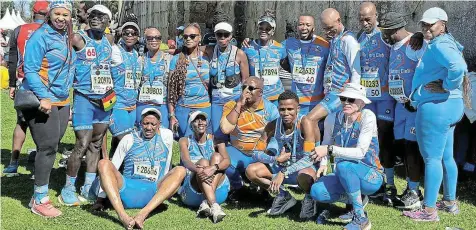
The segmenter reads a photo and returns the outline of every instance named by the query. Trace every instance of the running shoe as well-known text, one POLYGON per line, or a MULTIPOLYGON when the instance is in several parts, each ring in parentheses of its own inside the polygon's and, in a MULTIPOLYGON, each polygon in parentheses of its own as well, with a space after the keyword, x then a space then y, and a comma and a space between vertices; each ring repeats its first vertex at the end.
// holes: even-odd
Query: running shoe
POLYGON ((395 186, 393 185, 386 185, 385 189, 385 193, 383 197, 383 202, 391 206, 393 205, 396 200, 397 192, 397 190, 395 186))
POLYGON ((284 213, 286 211, 294 206, 297 202, 295 198, 288 192, 287 191, 285 195, 279 195, 274 198, 271 208, 269 209, 267 213, 272 216, 276 215, 280 215, 284 213))
POLYGON ((210 209, 210 212, 212 217, 213 223, 217 223, 223 220, 223 219, 226 215, 223 211, 221 207, 218 203, 214 203, 210 209))
POLYGON ((48 218, 52 218, 60 216, 62 212, 54 207, 48 197, 44 197, 39 204, 33 199, 32 198, 31 205, 31 211, 35 214, 48 218))
POLYGON ((416 210, 410 211, 403 211, 403 215, 408 217, 416 221, 423 221, 428 222, 439 221, 439 217, 437 212, 436 210, 432 213, 427 212, 425 208, 422 207, 422 208, 416 210))
POLYGON ((367 216, 367 214, 365 214, 365 217, 363 217, 359 216, 354 213, 354 215, 352 221, 343 228, 346 230, 370 230, 371 228, 371 224, 367 216))
POLYGON ((302 201, 302 206, 299 217, 302 219, 306 220, 314 218, 314 217, 316 214, 316 202, 309 196, 305 196, 305 197, 302 201))
POLYGON ((457 204, 457 202, 452 203, 454 204, 448 205, 442 200, 436 203, 437 210, 441 210, 451 214, 456 215, 460 213, 460 210, 457 204))
POLYGON ((9 164, 3 171, 3 175, 7 177, 10 177, 19 176, 17 169, 18 171, 18 164, 9 164))
MULTIPOLYGON (((347 223, 351 222, 352 221, 355 214, 353 210, 353 208, 351 204, 349 210, 346 214, 345 212, 344 214, 339 216, 339 218, 342 222, 347 223)), ((367 195, 363 195, 362 198, 362 207, 364 208, 368 205, 369 201, 369 197, 367 195)), ((346 206, 347 208, 347 205, 346 206)))
POLYGON ((207 201, 205 200, 203 200, 199 207, 198 211, 197 212, 197 217, 207 217, 211 215, 210 208, 210 207, 207 201))
POLYGON ((316 224, 321 225, 326 224, 328 219, 329 219, 330 215, 330 211, 326 209, 322 211, 318 216, 316 220, 316 224))
POLYGON ((80 194, 78 197, 78 199, 82 202, 84 202, 91 203, 95 201, 97 197, 92 190, 95 190, 93 189, 92 189, 92 185, 85 185, 80 188, 80 194))
POLYGON ((78 206, 80 205, 80 201, 78 198, 74 189, 64 187, 61 191, 61 193, 59 197, 58 195, 58 200, 62 205, 71 206, 78 206))
POLYGON ((417 209, 421 207, 421 203, 420 198, 417 192, 413 190, 408 190, 402 197, 397 203, 396 201, 396 207, 400 209, 407 209, 412 210, 417 209))

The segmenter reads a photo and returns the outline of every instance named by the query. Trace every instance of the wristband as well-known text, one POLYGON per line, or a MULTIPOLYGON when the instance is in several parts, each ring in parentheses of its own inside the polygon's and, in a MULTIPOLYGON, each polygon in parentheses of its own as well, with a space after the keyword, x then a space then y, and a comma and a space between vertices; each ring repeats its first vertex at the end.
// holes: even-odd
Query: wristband
POLYGON ((175 113, 169 113, 169 120, 171 117, 175 117, 175 113))

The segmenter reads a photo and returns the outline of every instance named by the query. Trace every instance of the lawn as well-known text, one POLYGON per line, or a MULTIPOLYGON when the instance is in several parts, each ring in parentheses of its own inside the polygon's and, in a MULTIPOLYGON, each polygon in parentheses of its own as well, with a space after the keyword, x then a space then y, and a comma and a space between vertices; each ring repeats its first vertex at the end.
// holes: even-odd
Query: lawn
MULTIPOLYGON (((27 162, 26 149, 35 148, 33 141, 28 135, 22 151, 19 170, 20 176, 11 178, 1 177, 1 229, 71 229, 75 228, 88 229, 122 229, 113 209, 103 212, 90 212, 90 204, 79 207, 59 207, 64 215, 55 219, 45 219, 31 213, 27 206, 32 194, 33 184, 31 178, 31 163, 27 162)), ((255 199, 251 201, 244 201, 238 205, 224 205, 224 210, 228 215, 223 222, 213 225, 209 219, 195 219, 195 211, 182 206, 176 198, 172 198, 163 206, 146 220, 145 227, 149 229, 296 229, 341 229, 343 225, 336 218, 341 210, 342 205, 333 206, 331 210, 332 220, 327 226, 316 225, 314 221, 300 222, 299 217, 300 204, 296 205, 293 209, 281 217, 273 218, 266 215, 265 211, 271 204, 255 199)), ((463 229, 474 229, 476 222, 476 195, 475 191, 476 185, 473 181, 458 184, 458 195, 460 203, 461 215, 453 216, 440 212, 440 222, 434 223, 420 223, 414 222, 402 216, 400 211, 383 205, 376 201, 372 202, 366 208, 374 229, 445 229, 445 227, 455 227, 463 229)), ((9 163, 12 140, 12 133, 16 120, 16 113, 6 91, 1 90, 1 160, 0 171, 9 163)), ((61 156, 58 153, 54 168, 51 174, 49 195, 54 204, 58 205, 57 198, 65 180, 65 168, 59 168, 57 163, 61 156)), ((59 147, 60 153, 65 149, 71 149, 75 141, 73 130, 69 127, 59 147)), ((174 145, 173 163, 177 164, 179 160, 178 145, 174 145)), ((405 185, 403 179, 397 178, 397 185, 401 193, 405 185)), ((132 217, 139 210, 127 210, 132 217)), ((302 194, 295 194, 300 199, 304 198, 302 194)), ((81 178, 84 173, 80 172, 81 178)), ((82 177, 79 182, 82 184, 82 177)))

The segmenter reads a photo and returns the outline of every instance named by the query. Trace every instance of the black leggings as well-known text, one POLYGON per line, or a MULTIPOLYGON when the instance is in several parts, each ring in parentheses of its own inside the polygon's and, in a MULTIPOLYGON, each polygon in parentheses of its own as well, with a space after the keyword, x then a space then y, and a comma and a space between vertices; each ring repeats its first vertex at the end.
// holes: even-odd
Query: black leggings
POLYGON ((379 155, 380 161, 383 167, 386 168, 393 168, 395 164, 395 152, 391 150, 393 150, 394 133, 393 132, 393 122, 381 120, 377 120, 378 132, 379 147, 380 151, 379 155))
POLYGON ((406 171, 406 176, 410 178, 410 181, 417 182, 419 182, 424 171, 424 165, 422 156, 420 153, 418 143, 415 141, 411 141, 405 140, 405 152, 403 158, 406 171))
POLYGON ((36 146, 37 150, 35 161, 35 185, 41 186, 49 184, 50 175, 55 159, 58 147, 58 145, 64 134, 68 125, 70 109, 69 105, 59 107, 53 106, 49 115, 37 110, 22 111, 30 129, 31 135, 36 146))

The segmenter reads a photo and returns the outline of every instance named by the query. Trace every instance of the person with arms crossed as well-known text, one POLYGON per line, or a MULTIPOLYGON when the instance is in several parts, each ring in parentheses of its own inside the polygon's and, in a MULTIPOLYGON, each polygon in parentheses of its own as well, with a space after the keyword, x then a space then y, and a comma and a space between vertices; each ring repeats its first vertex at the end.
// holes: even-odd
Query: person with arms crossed
POLYGON ((198 110, 192 112, 189 117, 189 125, 194 133, 179 140, 179 144, 181 155, 181 164, 187 168, 187 175, 183 184, 179 192, 183 203, 191 207, 198 207, 197 216, 211 217, 214 223, 220 222, 226 215, 220 206, 226 200, 230 186, 228 179, 224 173, 230 162, 224 143, 215 144, 212 135, 207 132, 207 128, 208 124, 207 120, 208 114, 198 110))

